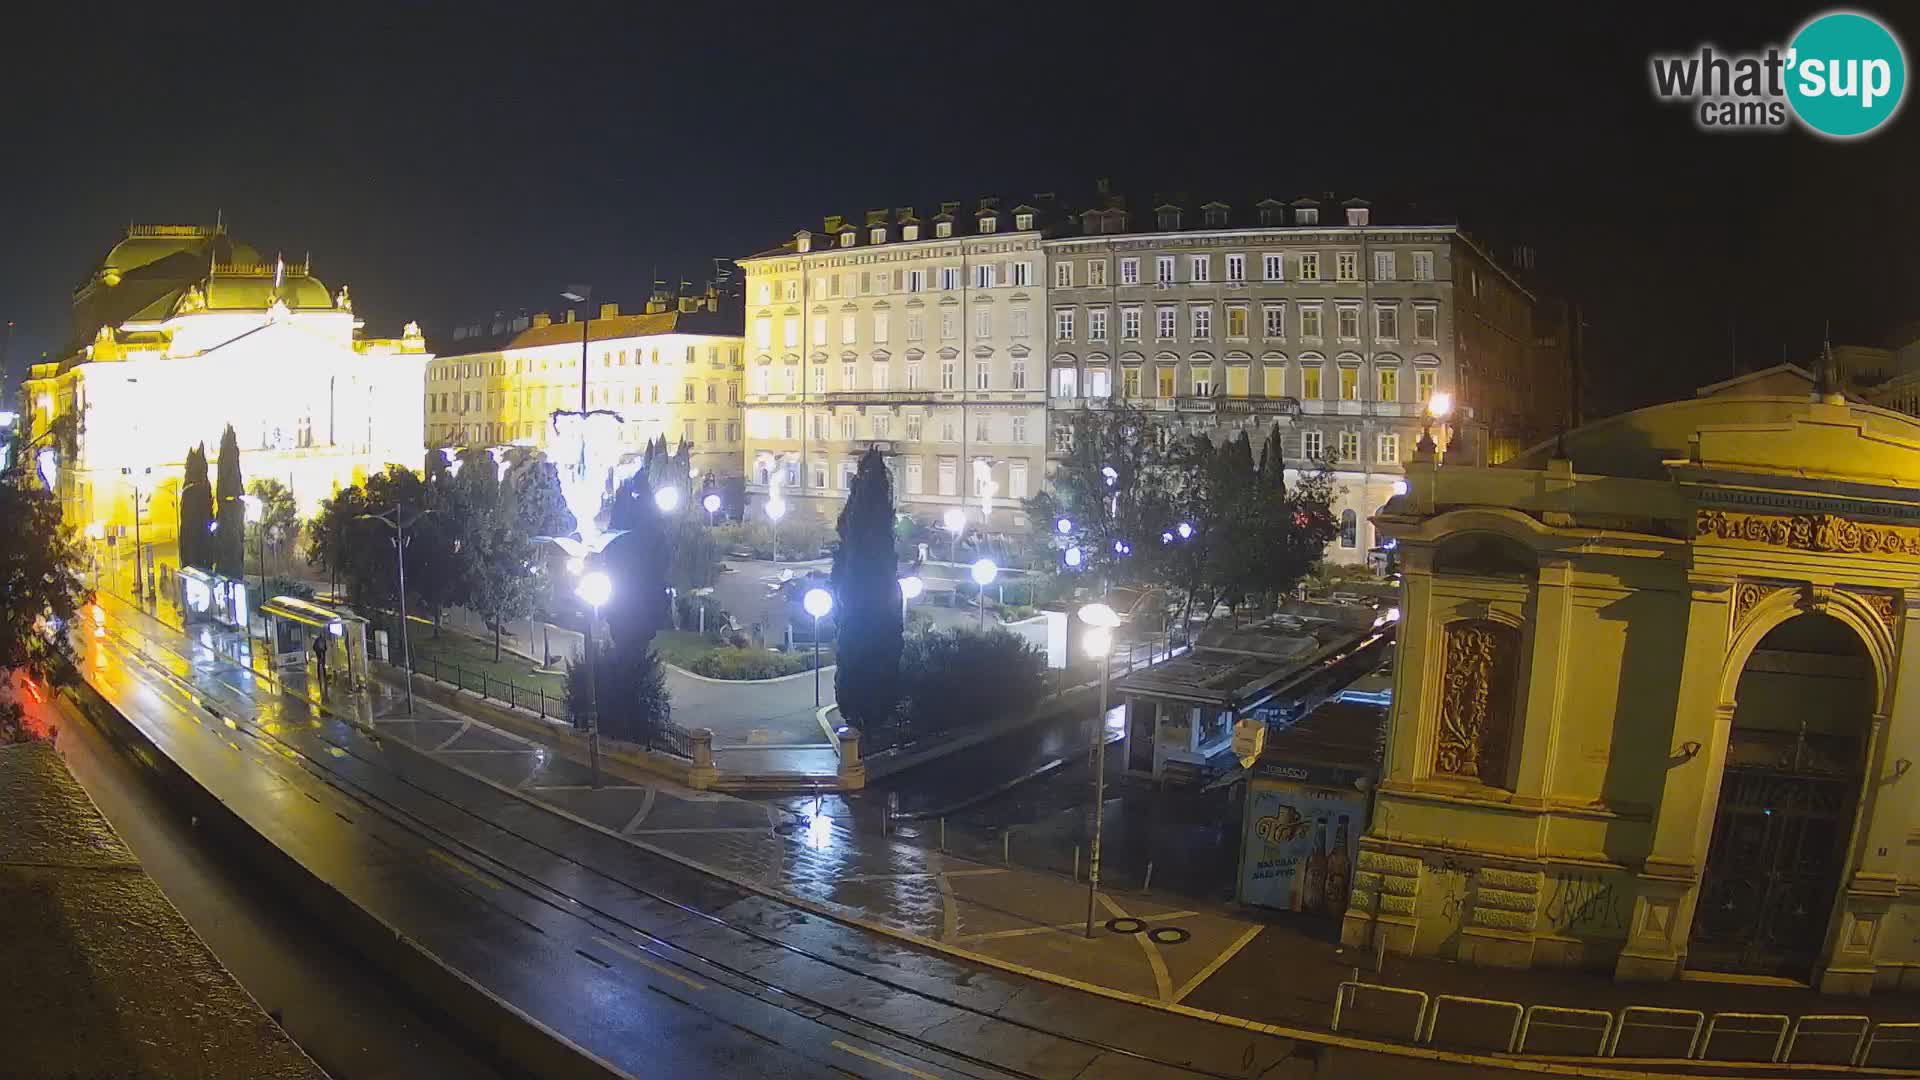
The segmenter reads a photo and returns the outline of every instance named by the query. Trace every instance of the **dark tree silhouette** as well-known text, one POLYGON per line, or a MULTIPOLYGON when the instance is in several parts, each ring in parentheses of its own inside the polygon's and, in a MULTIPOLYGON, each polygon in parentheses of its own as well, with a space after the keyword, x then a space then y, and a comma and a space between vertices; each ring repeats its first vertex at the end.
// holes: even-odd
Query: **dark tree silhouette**
POLYGON ((837 642, 835 688, 842 717, 853 727, 863 731, 890 718, 899 704, 902 616, 894 538, 894 505, 890 476, 880 451, 870 448, 860 462, 846 503, 838 519, 839 543, 835 550, 832 577, 836 601, 837 642))

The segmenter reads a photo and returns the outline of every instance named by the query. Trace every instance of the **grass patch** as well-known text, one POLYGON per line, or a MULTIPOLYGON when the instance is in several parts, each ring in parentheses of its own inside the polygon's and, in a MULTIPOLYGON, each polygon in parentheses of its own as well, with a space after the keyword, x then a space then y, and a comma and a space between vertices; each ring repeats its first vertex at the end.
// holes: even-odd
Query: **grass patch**
MULTIPOLYGON (((765 649, 716 646, 696 633, 684 631, 662 631, 654 639, 654 647, 663 661, 705 677, 729 680, 752 680, 773 678, 812 670, 814 656, 811 648, 797 648, 788 654, 765 649)), ((834 663, 832 647, 823 647, 820 651, 820 664, 826 666, 834 663)))
POLYGON ((430 627, 415 627, 410 635, 414 667, 421 673, 479 692, 483 690, 490 697, 507 697, 506 683, 511 683, 528 697, 542 691, 549 700, 564 700, 565 680, 564 675, 536 673, 533 661, 502 649, 500 662, 493 661, 493 645, 445 628, 435 637, 430 627))

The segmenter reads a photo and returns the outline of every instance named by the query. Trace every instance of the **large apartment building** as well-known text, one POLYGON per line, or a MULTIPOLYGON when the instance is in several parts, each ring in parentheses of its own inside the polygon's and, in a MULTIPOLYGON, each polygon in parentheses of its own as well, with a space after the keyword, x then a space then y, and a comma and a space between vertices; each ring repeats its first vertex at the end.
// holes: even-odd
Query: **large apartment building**
POLYGON ((1025 528, 1019 500, 1038 491, 1046 461, 1046 403, 1044 383, 1044 264, 1038 208, 984 200, 969 210, 951 202, 923 221, 912 209, 868 212, 863 223, 829 216, 818 233, 803 229, 787 246, 739 261, 746 277, 747 381, 747 479, 753 491, 779 486, 799 510, 830 518, 839 511, 860 455, 877 444, 893 463, 897 503, 904 512, 939 517, 947 507, 964 506, 978 525, 985 495, 988 532, 1025 528))
POLYGON ((747 277, 749 481, 758 491, 775 482, 826 516, 837 511, 857 455, 876 443, 891 455, 902 510, 921 513, 976 500, 982 483, 1002 497, 989 531, 1025 529, 1017 500, 1043 484, 1047 463, 1066 451, 1074 413, 1122 400, 1149 410, 1172 428, 1225 440, 1245 428, 1258 448, 1271 424, 1279 423, 1290 469, 1326 460, 1336 472, 1341 532, 1328 556, 1357 563, 1375 543, 1369 519, 1396 490, 1435 392, 1451 395, 1454 412, 1434 428, 1450 458, 1494 464, 1561 429, 1568 417, 1568 350, 1536 298, 1454 223, 1379 219, 1366 201, 1328 197, 1232 204, 1157 198, 1133 207, 1104 188, 1087 210, 1068 210, 1046 195, 1025 203, 985 198, 964 212, 954 203, 923 221, 912 208, 868 212, 861 224, 829 217, 822 232, 802 231, 783 248, 741 261, 747 277))
POLYGON ((611 410, 622 416, 621 445, 636 453, 655 437, 691 443, 693 468, 701 475, 739 475, 743 452, 742 376, 744 363, 739 307, 715 289, 674 295, 658 288, 640 313, 622 314, 615 304, 601 304, 598 317, 580 321, 568 310, 558 322, 545 313, 456 327, 446 353, 427 365, 425 419, 428 444, 435 446, 519 444, 546 448, 554 434, 549 419, 554 411, 580 409, 584 357, 587 408, 611 410))

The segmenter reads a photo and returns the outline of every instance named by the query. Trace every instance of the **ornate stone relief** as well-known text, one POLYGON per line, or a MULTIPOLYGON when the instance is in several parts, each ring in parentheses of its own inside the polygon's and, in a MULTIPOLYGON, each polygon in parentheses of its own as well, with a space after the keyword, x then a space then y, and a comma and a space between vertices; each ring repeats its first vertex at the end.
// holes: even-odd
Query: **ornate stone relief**
POLYGON ((1848 590, 1850 594, 1874 611, 1886 626, 1890 634, 1898 640, 1897 623, 1900 616, 1900 606, 1894 594, 1884 592, 1857 590, 1848 590))
POLYGON ((1735 628, 1743 625, 1751 611, 1764 599, 1779 590, 1781 586, 1769 583, 1747 582, 1742 581, 1735 590, 1733 618, 1735 628))
POLYGON ((1743 541, 1804 551, 1875 555, 1884 554, 1920 559, 1920 529, 1902 526, 1871 525, 1828 514, 1795 515, 1791 516, 1737 513, 1703 509, 1696 512, 1696 533, 1698 537, 1743 541))
POLYGON ((1514 674, 1519 648, 1519 630, 1503 624, 1482 619, 1451 623, 1445 628, 1443 681, 1433 770, 1439 775, 1475 780, 1494 786, 1506 786, 1507 753, 1511 731, 1514 674))

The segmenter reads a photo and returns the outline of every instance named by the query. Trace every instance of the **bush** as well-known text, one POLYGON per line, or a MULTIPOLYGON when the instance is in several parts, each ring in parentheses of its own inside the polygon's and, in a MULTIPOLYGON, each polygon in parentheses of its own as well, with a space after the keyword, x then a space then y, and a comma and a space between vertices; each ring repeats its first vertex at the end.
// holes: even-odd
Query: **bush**
MULTIPOLYGON (((636 661, 624 660, 616 649, 598 640, 585 643, 596 650, 594 675, 600 731, 609 737, 648 746, 655 736, 670 725, 671 699, 665 684, 665 669, 656 652, 650 648, 636 661)), ((566 675, 566 699, 575 727, 584 730, 587 724, 588 706, 585 657, 568 660, 566 675)))
POLYGON ((988 722, 1032 708, 1044 692, 1045 654, 1014 633, 996 627, 983 635, 963 630, 930 632, 906 639, 901 668, 909 726, 918 734, 930 734, 988 722))
MULTIPOLYGON (((693 657, 685 666, 694 673, 709 678, 732 680, 752 680, 776 678, 810 670, 814 661, 811 651, 784 653, 744 648, 721 647, 708 650, 693 657)), ((832 663, 830 655, 822 653, 822 663, 832 663)))
POLYGON ((309 600, 314 599, 315 591, 311 586, 298 580, 280 576, 275 576, 267 579, 265 583, 265 595, 254 599, 256 604, 265 600, 284 595, 309 600))

